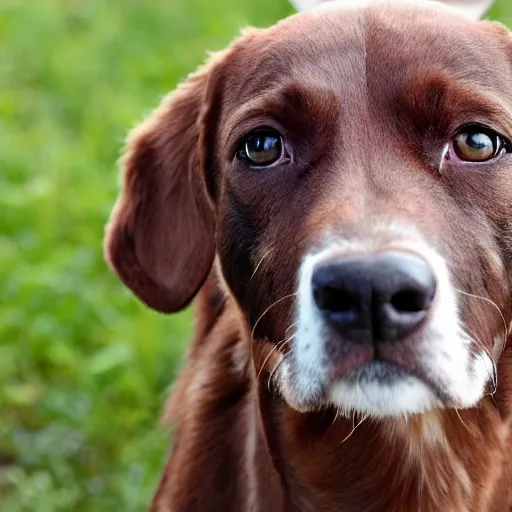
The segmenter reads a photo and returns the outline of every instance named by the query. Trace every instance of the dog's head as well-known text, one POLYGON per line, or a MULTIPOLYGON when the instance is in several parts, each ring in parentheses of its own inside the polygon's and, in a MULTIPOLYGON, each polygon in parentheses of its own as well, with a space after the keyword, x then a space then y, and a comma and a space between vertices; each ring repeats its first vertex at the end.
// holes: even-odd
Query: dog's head
POLYGON ((286 402, 300 411, 332 407, 379 416, 419 413, 432 408, 462 408, 475 406, 495 383, 495 367, 507 338, 511 294, 512 220, 512 40, 506 28, 490 22, 473 22, 432 1, 410 6, 401 2, 318 10, 298 14, 268 29, 247 31, 225 51, 217 55, 165 99, 157 110, 130 135, 125 156, 123 190, 107 230, 106 256, 123 281, 150 307, 170 313, 188 305, 216 264, 228 290, 245 314, 254 338, 272 344, 280 358, 272 376, 286 402))

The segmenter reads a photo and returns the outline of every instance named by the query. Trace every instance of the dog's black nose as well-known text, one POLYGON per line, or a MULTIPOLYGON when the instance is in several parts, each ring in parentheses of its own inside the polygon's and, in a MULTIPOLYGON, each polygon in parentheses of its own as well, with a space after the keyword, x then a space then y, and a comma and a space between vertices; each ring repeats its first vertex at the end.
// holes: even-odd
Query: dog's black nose
POLYGON ((427 315, 435 294, 436 282, 433 271, 426 261, 411 253, 401 252, 384 252, 368 256, 350 259, 333 259, 319 264, 314 270, 312 280, 313 295, 316 304, 330 324, 347 340, 360 343, 392 342, 401 340, 418 328, 427 315))

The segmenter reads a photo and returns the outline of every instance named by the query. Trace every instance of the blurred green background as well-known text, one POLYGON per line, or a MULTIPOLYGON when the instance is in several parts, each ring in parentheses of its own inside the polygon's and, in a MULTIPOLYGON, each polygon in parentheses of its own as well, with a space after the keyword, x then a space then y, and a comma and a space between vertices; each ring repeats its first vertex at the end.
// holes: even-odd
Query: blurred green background
MULTIPOLYGON (((117 193, 116 162, 126 131, 153 108, 161 97, 204 60, 207 50, 221 50, 245 25, 267 26, 293 11, 285 0, 86 0, 0 0, 0 510, 5 512, 108 511, 140 511, 146 508, 168 451, 168 434, 158 421, 167 390, 180 365, 191 326, 190 313, 167 317, 150 311, 135 300, 106 267, 102 254, 103 228, 117 193)), ((501 0, 492 11, 492 16, 506 22, 512 18, 512 2, 501 0)))

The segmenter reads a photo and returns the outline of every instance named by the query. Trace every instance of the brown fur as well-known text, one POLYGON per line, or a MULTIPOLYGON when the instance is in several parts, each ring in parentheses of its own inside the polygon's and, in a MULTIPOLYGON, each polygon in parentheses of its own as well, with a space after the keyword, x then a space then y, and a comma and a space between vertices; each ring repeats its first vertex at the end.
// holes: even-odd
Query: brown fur
MULTIPOLYGON (((486 22, 471 23, 432 9, 378 6, 359 11, 296 16, 269 29, 248 32, 180 86, 130 138, 124 164, 124 187, 107 232, 106 251, 110 262, 125 283, 150 306, 169 313, 185 307, 195 295, 198 324, 186 365, 174 388, 166 417, 174 426, 174 447, 152 506, 152 512, 220 510, 274 512, 341 511, 401 511, 506 512, 512 510, 512 347, 508 344, 498 361, 498 390, 470 410, 436 410, 407 420, 342 418, 329 408, 316 413, 298 413, 282 400, 268 379, 288 347, 274 347, 286 337, 293 321, 295 288, 300 259, 328 226, 348 236, 369 231, 369 220, 397 214, 417 226, 449 263, 456 287, 493 300, 511 321, 512 219, 511 157, 487 164, 485 173, 453 166, 443 175, 436 173, 440 145, 465 121, 488 121, 512 137, 512 51, 510 35, 503 27, 486 22), (241 136, 259 125, 279 127, 294 148, 293 164, 285 168, 255 171, 245 169, 231 157, 241 136)), ((501 318, 487 302, 462 300, 462 317, 490 353, 496 349, 494 337, 504 329, 501 318)))

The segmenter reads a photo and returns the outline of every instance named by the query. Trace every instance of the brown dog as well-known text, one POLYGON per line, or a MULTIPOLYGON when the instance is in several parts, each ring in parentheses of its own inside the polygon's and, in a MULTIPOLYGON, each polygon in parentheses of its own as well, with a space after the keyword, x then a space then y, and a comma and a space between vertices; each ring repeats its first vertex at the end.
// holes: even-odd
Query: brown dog
POLYGON ((106 254, 121 279, 148 305, 162 312, 179 311, 196 297, 197 329, 185 369, 175 387, 167 415, 176 428, 174 446, 151 510, 172 511, 510 512, 512 508, 512 350, 507 342, 512 314, 512 37, 497 23, 470 21, 435 2, 417 5, 385 4, 330 8, 301 13, 265 30, 250 30, 183 83, 129 138, 124 163, 124 186, 107 231, 106 254))

